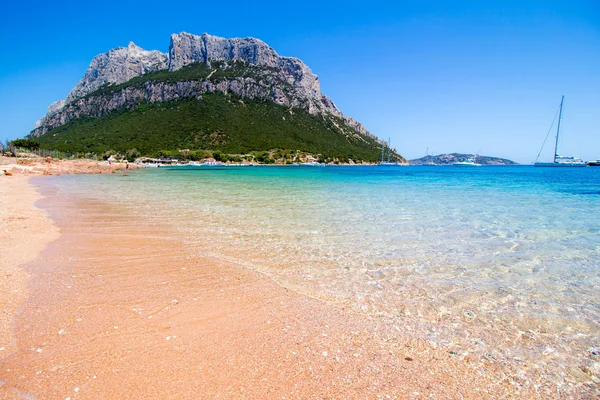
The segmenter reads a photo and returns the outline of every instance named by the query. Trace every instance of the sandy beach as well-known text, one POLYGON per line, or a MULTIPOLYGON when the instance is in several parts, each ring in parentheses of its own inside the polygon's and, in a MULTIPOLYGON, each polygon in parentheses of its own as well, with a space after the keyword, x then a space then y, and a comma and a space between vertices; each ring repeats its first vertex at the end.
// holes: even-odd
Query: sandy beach
POLYGON ((15 310, 27 296, 27 281, 29 276, 22 267, 26 263, 33 261, 44 247, 59 236, 59 231, 45 215, 43 211, 34 207, 34 203, 41 197, 28 182, 28 178, 23 176, 3 177, 0 187, 0 228, 2 232, 2 239, 0 243, 0 275, 1 279, 0 302, 2 309, 0 316, 0 355, 4 356, 17 350, 11 327, 15 310))
POLYGON ((111 163, 100 161, 95 161, 84 159, 65 160, 53 159, 48 159, 40 157, 8 157, 0 156, 0 172, 5 171, 14 175, 50 175, 73 174, 94 174, 111 173, 128 169, 137 169, 138 165, 131 163, 123 163, 117 162, 111 163))
MULTIPOLYGON (((28 177, 20 175, 8 177, 3 175, 0 187, 0 229, 2 233, 0 245, 0 303, 2 311, 0 315, 0 359, 18 352, 18 342, 14 332, 14 319, 16 310, 28 296, 27 284, 30 276, 24 269, 24 265, 34 260, 49 243, 59 237, 59 230, 45 215, 43 211, 35 207, 34 203, 42 197, 36 192, 33 186, 28 183, 28 177)), ((17 392, 5 390, 4 386, 0 386, 0 392, 7 398, 20 398, 15 396, 17 392)))
POLYGON ((80 202, 54 195, 33 204, 53 188, 44 185, 44 177, 30 178, 18 175, 0 177, 0 214, 3 233, 0 249, 3 258, 0 264, 2 313, 0 331, 0 393, 3 398, 52 399, 144 398, 149 399, 248 398, 532 398, 542 397, 522 389, 496 365, 476 364, 408 336, 368 316, 282 288, 267 277, 230 262, 209 256, 193 258, 175 235, 164 235, 160 226, 141 229, 133 217, 105 202, 80 202))

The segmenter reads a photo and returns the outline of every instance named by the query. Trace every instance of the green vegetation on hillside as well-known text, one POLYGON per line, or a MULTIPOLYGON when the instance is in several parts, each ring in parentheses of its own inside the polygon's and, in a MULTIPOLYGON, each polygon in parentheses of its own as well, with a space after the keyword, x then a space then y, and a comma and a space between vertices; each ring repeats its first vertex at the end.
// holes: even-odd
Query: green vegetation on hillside
POLYGON ((292 86, 287 82, 277 77, 277 69, 271 67, 254 65, 243 61, 213 61, 210 66, 204 63, 194 63, 183 67, 176 71, 172 71, 165 69, 153 72, 147 73, 141 76, 133 78, 126 82, 119 84, 108 84, 104 85, 95 91, 84 97, 103 96, 111 95, 127 87, 142 88, 146 82, 161 82, 172 83, 188 81, 198 81, 209 80, 214 83, 217 83, 227 79, 251 78, 258 81, 262 78, 274 82, 284 91, 291 90, 292 86))
MULTIPOLYGON (((269 101, 252 100, 218 93, 205 94, 198 100, 194 99, 163 103, 143 104, 134 109, 114 112, 105 117, 78 119, 56 128, 37 138, 42 148, 63 151, 101 154, 110 150, 124 154, 133 149, 140 155, 157 155, 185 149, 195 152, 202 150, 218 151, 224 154, 244 154, 276 149, 283 154, 297 151, 316 155, 320 154, 322 159, 337 159, 342 162, 350 160, 378 161, 382 147, 375 140, 360 134, 345 125, 343 121, 333 116, 312 115, 301 109, 289 109, 269 101)), ((184 73, 200 73, 203 64, 195 64, 194 68, 187 69, 184 73)), ((147 78, 148 74, 127 82, 133 84, 147 78)), ((109 86, 100 90, 111 90, 116 86, 109 86)), ((161 70, 153 76, 160 76, 161 70)))

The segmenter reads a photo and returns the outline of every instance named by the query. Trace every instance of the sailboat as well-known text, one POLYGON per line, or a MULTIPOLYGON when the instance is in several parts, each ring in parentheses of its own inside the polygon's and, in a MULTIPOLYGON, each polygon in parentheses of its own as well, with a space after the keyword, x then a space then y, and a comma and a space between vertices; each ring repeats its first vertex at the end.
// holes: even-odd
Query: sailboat
MULTIPOLYGON (((562 114, 563 105, 564 101, 564 95, 562 95, 559 111, 559 116, 556 134, 555 143, 554 157, 553 162, 538 162, 534 162, 534 167, 586 167, 587 165, 584 161, 578 158, 569 156, 560 156, 558 153, 558 144, 562 114)), ((538 157, 539 159, 539 152, 538 157)))
MULTIPOLYGON (((430 161, 425 162, 422 164, 420 165, 427 166, 437 166, 437 164, 430 160, 430 161)), ((425 159, 428 159, 429 155, 428 146, 426 149, 426 155, 425 159)), ((433 151, 432 154, 433 156, 433 151)))
POLYGON ((389 138, 388 137, 387 150, 388 148, 387 161, 384 161, 384 156, 385 146, 382 146, 382 151, 381 162, 378 163, 378 165, 383 166, 395 166, 399 164, 396 162, 391 162, 390 160, 390 156, 391 150, 390 143, 391 139, 389 138))

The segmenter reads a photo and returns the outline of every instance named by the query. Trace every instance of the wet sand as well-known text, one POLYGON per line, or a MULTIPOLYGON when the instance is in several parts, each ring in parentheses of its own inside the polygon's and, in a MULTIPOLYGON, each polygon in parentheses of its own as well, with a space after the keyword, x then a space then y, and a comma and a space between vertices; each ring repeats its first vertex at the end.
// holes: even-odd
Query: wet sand
MULTIPOLYGON (((27 236, 27 247, 14 247, 13 271, 19 271, 12 284, 22 292, 28 282, 28 296, 3 289, 2 301, 11 301, 12 310, 20 304, 12 325, 16 344, 14 350, 0 352, 0 395, 5 398, 50 399, 87 399, 304 398, 535 398, 540 396, 521 388, 496 365, 477 365, 398 332, 373 316, 363 315, 283 288, 263 275, 213 257, 192 257, 177 234, 158 226, 150 227, 106 202, 83 202, 59 196, 40 178, 36 178, 47 198, 38 204, 48 212, 62 232, 34 261, 31 256, 55 237, 27 236)), ((32 205, 36 198, 32 186, 21 180, 29 197, 19 197, 13 191, 2 192, 1 210, 16 203, 42 218, 35 226, 56 228, 32 205)), ((2 330, 2 343, 11 341, 9 332, 2 330)))
POLYGON ((58 238, 59 234, 58 228, 48 219, 43 211, 34 207, 34 202, 40 199, 41 195, 35 191, 34 187, 28 183, 28 178, 23 176, 15 176, 9 177, 0 175, 0 230, 1 234, 0 247, 0 308, 0 358, 16 350, 16 343, 12 331, 13 319, 16 308, 27 298, 27 283, 29 275, 21 266, 36 259, 41 251, 49 243, 58 238))
MULTIPOLYGON (((18 342, 14 332, 15 320, 15 314, 19 306, 27 299, 28 293, 27 284, 31 275, 22 267, 37 258, 46 245, 59 237, 59 230, 46 216, 42 210, 36 208, 33 203, 42 197, 29 182, 26 176, 6 176, 0 175, 0 311, 0 359, 14 355, 18 350, 18 342)), ((4 387, 0 385, 0 395, 4 398, 16 398, 14 392, 5 392, 4 387)), ((4 371, 0 371, 0 384, 3 382, 4 371)))

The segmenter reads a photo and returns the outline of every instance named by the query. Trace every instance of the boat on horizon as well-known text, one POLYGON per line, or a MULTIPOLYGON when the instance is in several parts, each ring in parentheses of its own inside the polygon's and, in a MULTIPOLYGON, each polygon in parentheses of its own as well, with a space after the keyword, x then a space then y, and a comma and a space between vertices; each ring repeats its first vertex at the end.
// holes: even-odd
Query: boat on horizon
MULTIPOLYGON (((438 166, 438 164, 437 164, 432 161, 428 161, 421 164, 421 165, 426 166, 438 166)), ((426 160, 429 156, 428 146, 426 149, 426 160)), ((433 153, 432 151, 432 155, 433 157, 433 153)))
POLYGON ((555 142, 554 157, 553 162, 538 162, 537 160, 543 148, 543 144, 534 164, 535 167, 585 167, 589 165, 582 160, 578 158, 570 156, 560 156, 558 153, 558 143, 560 131, 560 127, 562 116, 562 112, 564 100, 564 94, 561 99, 557 129, 556 133, 555 142))
POLYGON ((480 167, 483 165, 475 162, 476 160, 477 155, 474 156, 464 161, 457 162, 453 163, 454 166, 459 167, 480 167))
POLYGON ((588 167, 589 166, 593 166, 594 167, 600 166, 600 159, 596 159, 598 160, 592 160, 587 162, 588 167))

